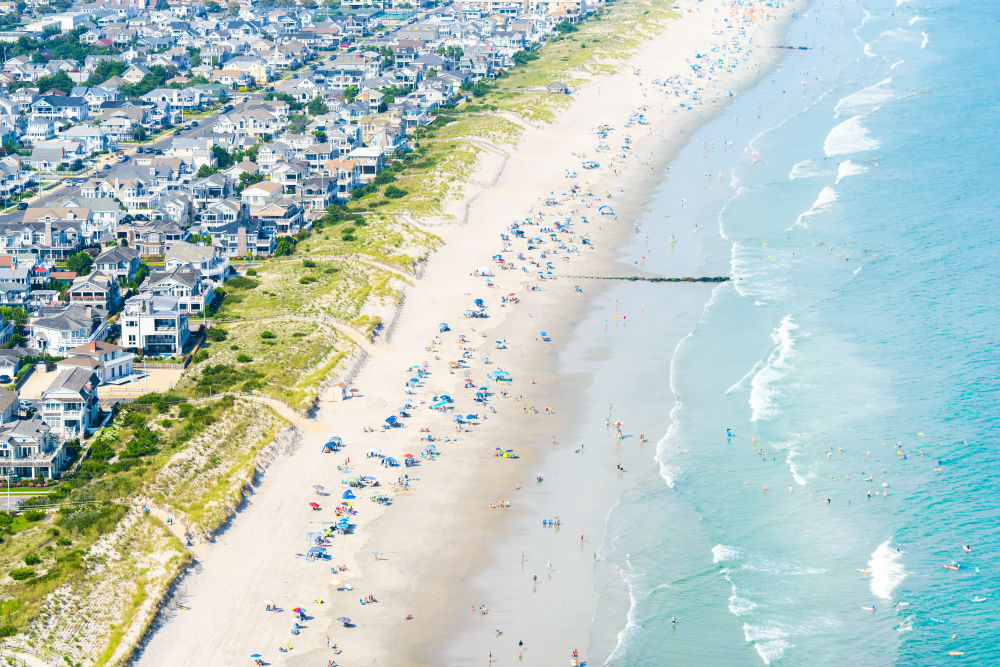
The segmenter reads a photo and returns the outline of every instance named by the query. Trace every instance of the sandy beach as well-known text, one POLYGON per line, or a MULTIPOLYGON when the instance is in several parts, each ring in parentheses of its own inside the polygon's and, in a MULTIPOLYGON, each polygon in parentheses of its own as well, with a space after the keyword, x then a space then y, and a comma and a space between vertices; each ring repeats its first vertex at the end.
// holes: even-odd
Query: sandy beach
MULTIPOLYGON (((213 543, 196 545, 196 566, 182 579, 137 664, 250 665, 253 653, 276 665, 455 664, 565 664, 574 648, 591 665, 605 661, 615 645, 606 637, 590 641, 599 588, 613 585, 597 564, 608 509, 654 462, 654 444, 640 442, 644 427, 606 396, 644 390, 645 372, 667 363, 676 344, 694 324, 713 286, 680 284, 669 312, 658 312, 648 330, 658 337, 650 368, 623 368, 614 375, 595 370, 614 355, 614 344, 642 345, 643 340, 593 336, 602 329, 624 333, 625 319, 643 316, 641 290, 627 297, 614 285, 578 276, 644 274, 642 244, 634 225, 686 135, 773 64, 789 9, 748 1, 677 2, 679 15, 615 73, 595 78, 573 94, 573 104, 550 125, 528 128, 504 164, 484 161, 481 182, 496 179, 493 186, 467 188, 468 216, 460 225, 419 220, 445 241, 407 294, 389 340, 380 340, 353 385, 358 394, 343 402, 326 395, 313 419, 297 419, 298 445, 272 464, 243 509, 213 543), (354 489, 350 531, 329 540, 330 560, 308 560, 309 534, 331 526, 351 476, 377 477, 379 487, 354 489), (421 460, 416 466, 387 467, 369 449, 402 462, 408 453, 421 460), (603 435, 575 457, 571 454, 596 427, 603 435), (344 449, 324 454, 323 445, 332 435, 343 438, 344 449), (538 518, 559 515, 559 526, 540 531, 538 518), (487 318, 464 316, 482 298, 487 318), (292 635, 296 607, 304 609, 303 629, 292 635), (452 399, 446 411, 429 408, 444 393, 452 399), (388 507, 370 500, 377 493, 392 498, 388 507), (485 403, 474 400, 479 387, 487 387, 485 403), (489 378, 496 371, 507 371, 511 380, 489 378), (472 416, 456 427, 455 415, 472 416), (385 427, 391 416, 402 426, 385 427), (565 345, 581 335, 591 340, 565 345), (282 611, 264 609, 270 600, 282 611)), ((698 253, 679 242, 669 265, 681 276, 701 274, 698 253)), ((663 404, 671 404, 664 387, 656 387, 663 404)))

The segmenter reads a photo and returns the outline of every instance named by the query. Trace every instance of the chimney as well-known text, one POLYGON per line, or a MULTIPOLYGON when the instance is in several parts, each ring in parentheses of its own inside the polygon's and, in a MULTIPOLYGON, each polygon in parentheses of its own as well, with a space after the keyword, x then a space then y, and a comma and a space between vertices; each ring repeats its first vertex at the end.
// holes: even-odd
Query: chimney
POLYGON ((44 230, 42 242, 43 246, 51 247, 52 243, 52 224, 50 219, 46 219, 44 227, 44 230))
POLYGON ((247 228, 244 226, 239 226, 237 234, 237 256, 242 256, 246 255, 248 251, 247 234, 247 228))
POLYGON ((93 341, 89 343, 89 349, 92 353, 97 351, 97 342, 93 341))
POLYGON ((85 308, 85 312, 88 318, 93 318, 93 314, 92 307, 88 306, 85 308))

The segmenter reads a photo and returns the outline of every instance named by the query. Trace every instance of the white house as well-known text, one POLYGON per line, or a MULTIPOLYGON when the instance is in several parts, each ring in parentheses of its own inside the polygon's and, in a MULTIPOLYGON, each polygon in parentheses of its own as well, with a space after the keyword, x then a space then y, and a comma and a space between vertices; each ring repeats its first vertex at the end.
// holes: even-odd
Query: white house
POLYGON ((180 355, 189 336, 188 321, 188 313, 181 311, 178 297, 166 296, 156 296, 150 293, 143 293, 127 299, 119 320, 121 327, 121 337, 119 341, 124 348, 148 355, 180 355))
POLYGON ((40 413, 42 418, 55 434, 66 439, 84 437, 97 419, 99 408, 96 388, 99 383, 97 376, 89 369, 77 367, 59 371, 49 388, 42 392, 40 400, 40 413))

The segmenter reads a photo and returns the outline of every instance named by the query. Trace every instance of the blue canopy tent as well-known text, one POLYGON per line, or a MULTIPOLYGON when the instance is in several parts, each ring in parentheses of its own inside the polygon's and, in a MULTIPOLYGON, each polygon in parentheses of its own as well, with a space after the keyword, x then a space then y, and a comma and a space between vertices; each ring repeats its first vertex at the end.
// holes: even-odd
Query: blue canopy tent
POLYGON ((352 499, 356 498, 355 494, 349 489, 343 493, 342 498, 345 499, 352 499))
POLYGON ((342 439, 339 437, 331 437, 324 445, 322 450, 324 453, 329 452, 334 452, 341 448, 343 445, 342 439))

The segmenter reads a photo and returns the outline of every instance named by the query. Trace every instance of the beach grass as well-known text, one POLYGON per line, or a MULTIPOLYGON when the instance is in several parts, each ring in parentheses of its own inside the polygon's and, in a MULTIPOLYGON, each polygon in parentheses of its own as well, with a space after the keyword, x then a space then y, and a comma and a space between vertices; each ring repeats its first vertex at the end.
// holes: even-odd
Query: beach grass
POLYGON ((152 394, 121 410, 110 425, 103 428, 90 440, 91 455, 79 473, 69 475, 46 497, 30 498, 31 506, 16 516, 0 513, 3 546, 0 550, 0 599, 0 624, 4 631, 53 660, 96 660, 93 664, 121 664, 151 621, 161 597, 191 556, 159 520, 140 509, 139 502, 163 508, 195 533, 212 533, 232 514, 255 475, 256 457, 286 423, 265 404, 229 396, 194 403, 152 394))
POLYGON ((318 366, 324 366, 331 356, 341 357, 353 350, 353 343, 324 321, 303 318, 285 319, 265 319, 216 324, 212 336, 221 340, 207 339, 196 357, 197 361, 191 365, 175 388, 177 394, 190 397, 202 396, 214 390, 222 391, 228 388, 221 383, 218 387, 206 387, 204 369, 220 365, 239 368, 247 377, 243 385, 236 388, 242 391, 256 391, 283 401, 296 409, 303 409, 316 397, 321 379, 316 380, 315 373, 318 366))

